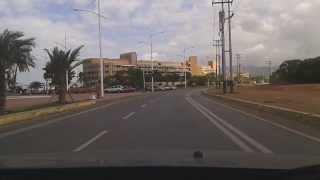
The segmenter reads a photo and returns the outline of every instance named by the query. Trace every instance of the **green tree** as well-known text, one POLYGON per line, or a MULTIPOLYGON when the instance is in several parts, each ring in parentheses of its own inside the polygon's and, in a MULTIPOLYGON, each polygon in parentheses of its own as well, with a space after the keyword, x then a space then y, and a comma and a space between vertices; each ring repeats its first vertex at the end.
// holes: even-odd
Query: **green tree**
POLYGON ((113 78, 113 82, 116 84, 123 85, 128 85, 129 83, 128 75, 127 71, 117 71, 113 77, 111 78, 113 78))
POLYGON ((320 57, 315 57, 317 58, 313 58, 304 60, 288 60, 283 62, 279 67, 277 71, 272 74, 271 78, 271 82, 274 83, 320 83, 320 57))
POLYGON ((188 82, 189 86, 204 86, 206 85, 208 80, 207 76, 192 76, 189 80, 188 82))
POLYGON ((77 80, 81 85, 81 87, 85 87, 83 86, 88 83, 86 82, 88 81, 84 73, 85 72, 79 72, 78 75, 78 80, 77 80))
POLYGON ((22 72, 28 71, 30 67, 35 67, 34 58, 31 54, 32 50, 35 46, 35 38, 23 38, 24 36, 23 32, 19 32, 4 30, 0 35, 0 113, 4 112, 6 100, 6 82, 8 79, 7 73, 13 69, 17 69, 17 71, 22 72))
POLYGON ((214 73, 210 73, 206 75, 206 77, 209 81, 210 83, 211 85, 211 83, 216 81, 216 74, 214 73))
POLYGON ((134 87, 137 88, 143 88, 143 71, 139 69, 134 68, 130 68, 128 71, 128 79, 129 85, 134 87))
POLYGON ((156 70, 156 72, 155 70, 153 74, 154 80, 154 82, 159 82, 163 81, 163 77, 162 73, 156 70))
POLYGON ((52 85, 53 85, 57 88, 59 96, 59 103, 64 104, 66 103, 66 91, 67 93, 66 84, 66 72, 68 72, 69 82, 71 81, 75 74, 75 73, 72 68, 72 64, 77 61, 80 54, 80 50, 81 50, 83 46, 81 46, 73 50, 64 51, 59 49, 60 48, 56 47, 51 51, 47 49, 45 49, 50 59, 50 60, 46 65, 44 69, 47 77, 50 77, 52 85))

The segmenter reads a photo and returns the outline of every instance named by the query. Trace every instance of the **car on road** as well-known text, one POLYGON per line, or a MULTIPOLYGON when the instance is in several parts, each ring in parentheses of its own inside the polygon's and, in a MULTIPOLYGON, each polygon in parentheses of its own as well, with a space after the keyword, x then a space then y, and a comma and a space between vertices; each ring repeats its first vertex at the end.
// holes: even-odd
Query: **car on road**
POLYGON ((120 93, 124 90, 124 86, 120 85, 116 85, 109 88, 106 88, 104 91, 107 93, 120 93))

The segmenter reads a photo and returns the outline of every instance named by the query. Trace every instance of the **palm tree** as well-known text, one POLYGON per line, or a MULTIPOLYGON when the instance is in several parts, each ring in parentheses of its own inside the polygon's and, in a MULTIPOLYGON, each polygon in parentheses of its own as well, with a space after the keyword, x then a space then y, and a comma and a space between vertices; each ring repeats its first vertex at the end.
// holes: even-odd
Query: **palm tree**
POLYGON ((66 103, 66 95, 67 91, 66 82, 66 72, 68 72, 69 82, 71 81, 75 74, 75 73, 72 68, 73 63, 77 61, 80 53, 80 51, 83 46, 81 46, 73 50, 64 51, 59 49, 60 48, 56 47, 51 51, 47 49, 45 49, 50 59, 50 60, 46 65, 44 69, 45 73, 45 76, 50 78, 51 80, 51 84, 55 86, 57 88, 59 97, 59 103, 64 104, 66 103))
POLYGON ((21 72, 29 71, 29 67, 35 67, 34 58, 31 54, 32 49, 35 47, 35 39, 31 38, 23 39, 24 34, 22 32, 18 32, 5 30, 0 35, 0 113, 3 113, 5 109, 6 99, 6 82, 8 79, 8 72, 16 68, 21 72))

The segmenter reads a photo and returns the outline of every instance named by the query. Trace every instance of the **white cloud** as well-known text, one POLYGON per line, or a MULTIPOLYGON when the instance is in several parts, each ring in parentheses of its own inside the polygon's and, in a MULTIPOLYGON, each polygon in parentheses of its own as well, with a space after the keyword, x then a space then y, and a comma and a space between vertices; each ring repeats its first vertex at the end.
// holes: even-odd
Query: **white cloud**
MULTIPOLYGON (((217 12, 218 8, 211 8, 211 0, 102 0, 102 13, 110 19, 103 20, 104 56, 118 56, 119 53, 127 51, 137 51, 142 58, 146 58, 149 53, 149 47, 136 45, 138 41, 147 40, 148 36, 147 32, 165 30, 165 34, 155 37, 154 46, 155 52, 164 52, 171 55, 170 59, 174 59, 173 54, 181 54, 184 47, 195 46, 195 50, 189 50, 188 55, 195 54, 201 57, 213 56, 215 51, 209 45, 213 37, 213 9, 215 16, 215 33, 218 27, 217 12)), ((235 2, 233 9, 235 14, 233 21, 233 44, 234 52, 244 54, 247 64, 264 64, 264 57, 269 56, 274 60, 279 62, 288 58, 317 56, 320 43, 320 37, 318 33, 320 29, 320 24, 316 21, 320 15, 320 0, 307 0, 303 1, 293 0, 242 0, 235 2)), ((28 36, 37 37, 38 50, 37 54, 43 54, 39 49, 55 46, 54 41, 63 41, 65 31, 69 34, 69 45, 87 44, 81 57, 95 56, 97 52, 97 19, 93 15, 70 13, 53 15, 46 12, 52 6, 70 7, 96 10, 95 0, 0 0, 1 25, 0 30, 7 28, 24 31, 28 36)), ((40 78, 39 72, 28 73, 28 79, 40 78)), ((162 53, 155 54, 156 57, 163 58, 162 53)), ((39 67, 44 64, 46 60, 41 60, 39 67)))
POLYGON ((256 53, 265 49, 265 46, 262 44, 258 44, 250 48, 246 49, 246 52, 249 53, 256 53))
POLYGON ((295 8, 295 11, 299 13, 305 13, 309 11, 311 7, 311 4, 307 2, 303 2, 299 3, 295 8))

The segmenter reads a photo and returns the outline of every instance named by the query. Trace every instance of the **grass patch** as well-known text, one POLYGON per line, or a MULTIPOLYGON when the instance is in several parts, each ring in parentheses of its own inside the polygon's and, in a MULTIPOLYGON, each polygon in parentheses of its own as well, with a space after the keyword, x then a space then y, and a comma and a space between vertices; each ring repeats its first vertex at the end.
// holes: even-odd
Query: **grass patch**
POLYGON ((9 114, 23 112, 35 110, 44 108, 57 106, 62 105, 57 102, 53 102, 51 103, 43 104, 30 106, 26 107, 18 108, 14 110, 6 111, 7 112, 3 115, 7 115, 9 114))

